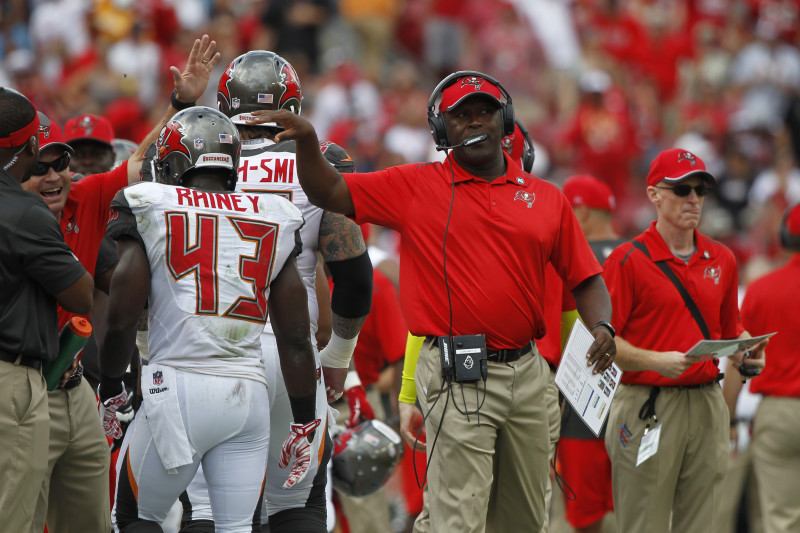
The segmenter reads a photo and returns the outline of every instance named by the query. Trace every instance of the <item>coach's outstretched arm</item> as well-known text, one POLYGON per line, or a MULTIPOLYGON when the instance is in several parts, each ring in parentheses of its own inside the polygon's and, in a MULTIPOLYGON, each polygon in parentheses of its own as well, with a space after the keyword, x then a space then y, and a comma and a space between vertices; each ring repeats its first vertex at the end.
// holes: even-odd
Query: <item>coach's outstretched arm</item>
POLYGON ((274 138, 275 142, 294 140, 296 144, 297 173, 302 187, 311 202, 315 205, 326 210, 350 216, 355 214, 352 198, 348 187, 343 177, 324 157, 319 147, 318 137, 311 123, 304 118, 287 110, 267 111, 253 111, 255 118, 248 121, 248 125, 255 125, 272 122, 278 123, 285 129, 274 138))

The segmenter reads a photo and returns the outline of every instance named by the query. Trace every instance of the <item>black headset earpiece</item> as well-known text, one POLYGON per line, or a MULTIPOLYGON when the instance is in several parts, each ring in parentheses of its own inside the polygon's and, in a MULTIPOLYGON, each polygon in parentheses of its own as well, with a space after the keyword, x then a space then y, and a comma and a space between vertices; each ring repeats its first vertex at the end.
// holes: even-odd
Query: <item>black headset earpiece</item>
POLYGON ((458 71, 447 76, 434 89, 429 99, 427 107, 427 116, 432 136, 437 146, 448 146, 449 144, 443 114, 438 111, 438 101, 446 88, 454 84, 461 78, 467 76, 476 76, 484 79, 498 88, 506 101, 501 103, 501 112, 503 127, 503 136, 513 134, 515 124, 512 99, 507 90, 493 77, 477 71, 458 71))
POLYGON ((535 159, 535 149, 527 129, 521 121, 515 119, 515 123, 519 128, 522 133, 524 142, 522 156, 522 165, 525 172, 530 174, 532 170, 535 159))

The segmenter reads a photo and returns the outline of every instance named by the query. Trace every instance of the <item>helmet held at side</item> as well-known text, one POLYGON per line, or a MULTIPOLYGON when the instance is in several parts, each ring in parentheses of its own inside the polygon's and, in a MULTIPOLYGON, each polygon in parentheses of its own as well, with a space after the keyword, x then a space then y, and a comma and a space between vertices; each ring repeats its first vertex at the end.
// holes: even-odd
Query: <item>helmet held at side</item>
POLYGON ((184 185, 184 180, 189 173, 202 169, 223 169, 228 179, 225 187, 231 191, 235 190, 241 146, 240 136, 235 126, 230 119, 220 112, 208 107, 196 106, 176 113, 162 129, 156 142, 155 177, 158 182, 178 186, 184 185))
MULTIPOLYGON (((217 99, 218 109, 235 123, 245 125, 245 121, 253 111, 287 109, 296 114, 300 114, 302 99, 301 85, 297 73, 290 63, 280 56, 272 52, 263 50, 254 50, 241 55, 229 63, 218 84, 217 99)), ((261 126, 276 126, 273 124, 261 124, 261 126)))
POLYGON ((340 492, 350 496, 361 497, 374 493, 385 483, 402 457, 404 448, 401 437, 389 426, 378 420, 368 420, 335 436, 332 463, 333 487, 340 492))

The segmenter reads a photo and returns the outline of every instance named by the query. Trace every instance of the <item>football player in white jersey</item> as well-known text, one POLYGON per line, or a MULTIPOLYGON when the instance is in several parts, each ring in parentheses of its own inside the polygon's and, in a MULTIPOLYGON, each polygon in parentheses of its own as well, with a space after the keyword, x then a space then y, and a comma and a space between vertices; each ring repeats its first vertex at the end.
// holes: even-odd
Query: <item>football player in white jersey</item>
POLYGON ((281 465, 289 479, 302 480, 314 458, 310 446, 326 413, 317 409, 317 376, 314 353, 308 333, 310 327, 305 288, 296 267, 303 216, 297 207, 277 195, 234 194, 240 150, 240 135, 231 121, 219 111, 206 107, 194 107, 177 113, 162 130, 157 142, 156 183, 139 183, 121 190, 112 203, 107 232, 118 242, 120 261, 111 283, 108 308, 108 329, 100 350, 102 417, 107 434, 120 430, 115 411, 126 400, 121 378, 127 362, 122 355, 129 353, 135 340, 137 322, 147 302, 149 306, 149 364, 142 369, 142 406, 126 435, 117 468, 119 481, 113 515, 115 527, 124 532, 158 531, 169 510, 203 463, 217 532, 249 532, 261 507, 260 496, 265 475, 270 422, 266 382, 261 355, 260 337, 269 311, 292 417, 282 449, 281 465))
MULTIPOLYGON (((372 268, 360 228, 345 216, 322 210, 309 202, 297 179, 294 142, 276 144, 272 139, 281 130, 274 125, 247 126, 245 122, 252 111, 263 109, 287 109, 300 114, 302 97, 300 83, 294 68, 284 59, 273 52, 258 50, 245 53, 232 61, 220 79, 217 96, 219 109, 235 123, 242 137, 242 155, 238 170, 237 191, 266 196, 278 195, 288 199, 302 211, 306 223, 301 230, 303 249, 297 259, 298 268, 305 284, 311 324, 309 335, 313 339, 317 329, 318 306, 315 289, 318 250, 332 275, 334 285, 331 302, 333 325, 331 340, 319 355, 329 402, 338 399, 344 389, 361 385, 354 370, 347 373, 357 336, 370 309, 372 288, 372 268)), ((291 413, 277 360, 274 324, 268 323, 262 336, 262 347, 270 397, 272 441, 270 445, 262 522, 273 533, 296 532, 325 533, 331 523, 327 517, 325 490, 327 482, 326 472, 333 446, 328 431, 320 432, 312 445, 315 459, 306 478, 298 483, 287 484, 283 473, 277 468, 281 455, 280 447, 276 445, 287 432, 287 421, 291 413)), ((202 475, 199 474, 181 498, 184 507, 183 532, 213 532, 202 475)), ((319 147, 329 162, 341 172, 352 172, 355 166, 346 151, 334 143, 322 142, 319 147)), ((317 412, 327 408, 324 388, 317 391, 317 412)))

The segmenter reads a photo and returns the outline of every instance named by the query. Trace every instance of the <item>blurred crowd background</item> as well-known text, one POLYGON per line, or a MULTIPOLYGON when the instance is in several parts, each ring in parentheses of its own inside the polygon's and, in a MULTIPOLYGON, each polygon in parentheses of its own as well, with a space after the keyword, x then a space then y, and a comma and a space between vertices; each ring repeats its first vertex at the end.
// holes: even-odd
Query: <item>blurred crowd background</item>
POLYGON ((645 194, 645 178, 651 158, 662 149, 679 146, 699 154, 718 180, 717 191, 706 199, 701 231, 731 246, 739 260, 743 284, 783 260, 776 229, 786 206, 800 201, 800 0, 75 0, 3 0, 0 24, 0 85, 16 87, 59 124, 80 113, 102 114, 111 120, 117 137, 139 142, 162 113, 172 88, 169 65, 181 66, 194 38, 208 31, 223 57, 201 104, 215 106, 216 81, 229 61, 249 49, 270 49, 286 57, 297 69, 304 89, 303 114, 311 118, 321 136, 348 148, 360 171, 436 158, 425 115, 427 99, 439 79, 459 69, 479 70, 495 77, 511 92, 516 115, 529 130, 536 148, 535 175, 559 183, 575 173, 591 173, 610 184, 617 197, 616 223, 623 236, 632 237, 654 218, 645 194))

